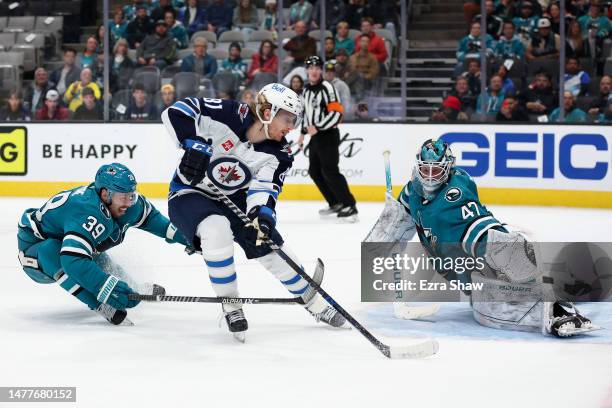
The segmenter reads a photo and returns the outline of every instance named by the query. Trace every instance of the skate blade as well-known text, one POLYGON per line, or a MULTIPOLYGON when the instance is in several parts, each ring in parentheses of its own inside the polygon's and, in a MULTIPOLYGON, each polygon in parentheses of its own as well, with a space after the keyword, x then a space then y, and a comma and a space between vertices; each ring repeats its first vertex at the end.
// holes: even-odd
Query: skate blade
POLYGON ((135 326, 134 322, 130 320, 130 319, 126 317, 119 325, 120 326, 135 326))
POLYGON ((603 329, 603 327, 592 324, 585 327, 584 324, 581 328, 569 327, 562 327, 558 330, 559 334, 563 337, 572 337, 578 335, 584 334, 586 333, 603 329))
POLYGON ((339 223, 346 224, 350 224, 355 223, 359 221, 359 218, 357 214, 352 216, 346 217, 341 217, 343 218, 336 217, 339 223))
POLYGON ((239 342, 244 344, 246 339, 246 332, 233 332, 232 334, 233 338, 239 342))

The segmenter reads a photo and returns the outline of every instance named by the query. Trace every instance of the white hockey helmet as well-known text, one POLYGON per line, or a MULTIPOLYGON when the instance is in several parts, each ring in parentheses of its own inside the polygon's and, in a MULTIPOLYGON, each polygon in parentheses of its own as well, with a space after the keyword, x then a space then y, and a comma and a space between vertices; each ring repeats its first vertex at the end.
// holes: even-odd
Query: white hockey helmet
POLYGON ((256 99, 256 114, 258 118, 264 126, 265 135, 269 140, 268 127, 280 109, 284 110, 296 116, 294 129, 298 127, 301 121, 303 112, 303 106, 301 98, 291 89, 279 83, 272 83, 263 87, 258 93, 256 99), (266 121, 262 118, 261 113, 266 108, 271 109, 270 119, 266 121))

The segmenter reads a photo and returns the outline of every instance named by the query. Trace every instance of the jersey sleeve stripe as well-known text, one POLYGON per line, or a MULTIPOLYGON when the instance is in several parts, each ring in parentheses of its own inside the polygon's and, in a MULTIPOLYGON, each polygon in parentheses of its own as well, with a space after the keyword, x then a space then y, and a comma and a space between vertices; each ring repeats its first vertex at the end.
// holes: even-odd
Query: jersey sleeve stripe
POLYGON ((166 238, 169 240, 173 240, 177 230, 172 223, 169 223, 166 232, 166 238))
POLYGON ((69 233, 64 236, 63 240, 63 244, 68 244, 70 240, 71 241, 75 241, 84 247, 89 253, 90 255, 93 251, 93 248, 91 244, 85 239, 82 238, 82 237, 72 233, 69 233))
POLYGON ((92 256, 84 249, 76 247, 63 247, 60 251, 60 255, 65 255, 78 257, 92 259, 92 256))
POLYGON ((247 194, 247 196, 250 196, 254 194, 261 193, 266 193, 272 196, 273 196, 276 200, 278 196, 278 192, 273 190, 263 189, 250 189, 247 194))
POLYGON ((194 118, 195 120, 196 114, 193 109, 183 102, 179 101, 170 107, 181 111, 188 116, 194 118))
POLYGON ((140 220, 136 223, 133 226, 137 228, 143 225, 151 212, 151 207, 150 203, 146 200, 144 200, 144 207, 142 216, 140 220))

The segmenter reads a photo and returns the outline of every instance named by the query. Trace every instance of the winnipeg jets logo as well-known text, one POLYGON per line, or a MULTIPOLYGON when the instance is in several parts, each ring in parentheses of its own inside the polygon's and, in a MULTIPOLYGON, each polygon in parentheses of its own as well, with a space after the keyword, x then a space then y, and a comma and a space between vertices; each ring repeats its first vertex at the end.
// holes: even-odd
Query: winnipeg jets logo
POLYGON ((246 187, 251 180, 252 176, 250 169, 241 161, 234 157, 219 157, 212 161, 211 162, 207 170, 207 174, 210 180, 219 188, 226 191, 231 191, 240 189, 246 187))
POLYGON ((235 181, 239 181, 242 178, 238 173, 236 169, 236 165, 232 166, 227 166, 229 167, 219 166, 219 173, 221 182, 228 184, 235 181))
POLYGON ((458 201, 462 194, 462 191, 458 188, 453 187, 448 190, 445 194, 445 199, 449 202, 453 202, 458 201))

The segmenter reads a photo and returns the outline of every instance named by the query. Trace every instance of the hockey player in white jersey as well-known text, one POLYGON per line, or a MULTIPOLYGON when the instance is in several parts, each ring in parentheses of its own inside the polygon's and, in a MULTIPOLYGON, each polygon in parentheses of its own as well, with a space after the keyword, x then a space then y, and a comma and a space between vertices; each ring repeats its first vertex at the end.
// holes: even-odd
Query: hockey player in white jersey
MULTIPOLYGON (((274 83, 266 86, 257 94, 256 103, 251 106, 232 100, 186 98, 177 102, 162 113, 162 120, 175 143, 184 153, 170 185, 169 214, 173 223, 194 246, 201 249, 215 294, 221 297, 239 297, 233 241, 240 245, 249 259, 256 259, 282 283, 289 292, 307 299, 305 307, 318 320, 337 327, 344 325, 345 319, 319 295, 309 296, 312 292, 308 283, 292 269, 266 245, 260 245, 262 239, 269 238, 282 248, 299 265, 300 263, 283 242, 282 238, 275 228, 276 222, 275 206, 286 175, 292 165, 293 158, 285 136, 300 124, 303 107, 299 96, 283 85, 274 83), (227 207, 220 201, 215 193, 206 185, 209 181, 219 189, 253 221, 249 228, 227 207)), ((222 304, 229 330, 242 341, 248 324, 240 304, 222 304)))

